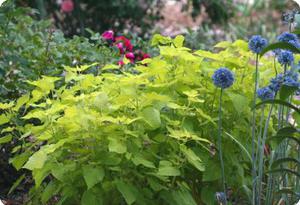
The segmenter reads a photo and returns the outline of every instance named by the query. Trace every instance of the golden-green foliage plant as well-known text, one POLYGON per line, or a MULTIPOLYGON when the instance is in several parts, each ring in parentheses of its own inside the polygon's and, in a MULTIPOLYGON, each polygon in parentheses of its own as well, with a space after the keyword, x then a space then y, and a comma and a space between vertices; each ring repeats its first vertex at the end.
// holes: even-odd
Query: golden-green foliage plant
MULTIPOLYGON (((251 116, 253 75, 255 68, 253 55, 248 49, 248 43, 240 40, 233 43, 221 42, 215 46, 216 53, 200 50, 194 52, 182 46, 184 40, 182 36, 172 39, 156 36, 153 45, 159 45, 160 55, 143 61, 128 71, 112 72, 117 66, 110 65, 104 66, 98 76, 84 72, 90 66, 74 67, 65 67, 65 76, 59 77, 43 76, 40 80, 27 82, 35 89, 14 102, 0 105, 3 113, 0 117, 0 124, 7 126, 2 132, 7 135, 0 139, 8 141, 13 137, 19 139, 19 145, 14 148, 15 157, 10 160, 17 170, 26 169, 30 171, 35 183, 30 192, 29 204, 46 204, 50 201, 56 204, 81 204, 86 205, 113 204, 139 204, 152 205, 163 204, 178 205, 215 204, 215 193, 222 190, 221 172, 216 144, 218 133, 217 125, 218 117, 218 93, 211 80, 211 76, 216 69, 224 66, 234 71, 236 81, 232 87, 227 89, 223 97, 223 154, 227 186, 231 191, 227 194, 231 203, 247 204, 251 199, 251 141, 249 125, 251 116), (55 81, 65 81, 64 86, 57 86, 55 81)), ((273 60, 267 57, 261 57, 258 82, 262 85, 274 75, 273 60)), ((277 119, 270 119, 269 133, 274 133, 273 121, 277 119)))

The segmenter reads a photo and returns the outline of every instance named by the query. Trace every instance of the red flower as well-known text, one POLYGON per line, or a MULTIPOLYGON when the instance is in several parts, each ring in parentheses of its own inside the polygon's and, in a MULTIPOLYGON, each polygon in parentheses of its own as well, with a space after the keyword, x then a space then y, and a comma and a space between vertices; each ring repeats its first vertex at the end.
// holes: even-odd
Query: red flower
POLYGON ((149 58, 151 58, 150 54, 146 53, 144 53, 142 57, 142 60, 149 58))
POLYGON ((114 32, 111 30, 107 30, 109 31, 106 31, 101 35, 103 39, 110 41, 114 41, 114 32))
POLYGON ((73 11, 74 9, 74 4, 72 0, 63 0, 62 4, 61 5, 61 11, 67 13, 69 13, 73 11))
POLYGON ((125 46, 126 50, 127 51, 128 51, 132 52, 133 48, 132 44, 131 44, 130 40, 123 36, 116 37, 116 42, 123 42, 125 46))

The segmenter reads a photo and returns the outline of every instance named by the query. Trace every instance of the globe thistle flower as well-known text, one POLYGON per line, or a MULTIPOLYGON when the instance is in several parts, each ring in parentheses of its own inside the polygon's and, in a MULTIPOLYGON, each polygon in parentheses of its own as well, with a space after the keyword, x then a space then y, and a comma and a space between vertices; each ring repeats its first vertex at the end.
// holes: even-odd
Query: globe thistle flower
POLYGON ((257 90, 257 96, 262 100, 266 100, 273 99, 275 96, 275 92, 267 86, 268 87, 264 87, 257 90))
POLYGON ((294 61, 294 57, 292 52, 284 50, 285 51, 280 52, 278 56, 278 62, 282 65, 292 65, 290 64, 294 61))
POLYGON ((234 80, 234 76, 232 72, 229 69, 225 68, 220 68, 216 70, 212 77, 213 82, 215 86, 224 89, 229 87, 233 84, 234 80))
POLYGON ((267 40, 259 35, 255 35, 251 37, 248 44, 249 49, 253 52, 257 54, 259 53, 267 46, 268 42, 267 40))

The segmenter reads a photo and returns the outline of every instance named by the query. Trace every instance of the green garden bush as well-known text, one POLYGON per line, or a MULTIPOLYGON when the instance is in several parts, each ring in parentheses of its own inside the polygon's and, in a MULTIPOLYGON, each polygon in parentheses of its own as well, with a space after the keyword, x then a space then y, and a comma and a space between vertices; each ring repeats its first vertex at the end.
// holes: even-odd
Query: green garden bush
MULTIPOLYGON (((245 204, 251 199, 251 163, 249 129, 248 125, 251 114, 251 100, 254 68, 253 57, 246 42, 239 40, 233 43, 222 42, 214 47, 221 50, 216 53, 201 50, 193 52, 182 46, 184 38, 178 35, 174 40, 156 35, 152 41, 153 45, 159 45, 160 55, 151 59, 146 59, 129 71, 124 70, 118 74, 112 72, 116 68, 113 64, 101 67, 102 75, 84 74, 91 67, 85 66, 74 68, 68 66, 64 67, 65 77, 52 77, 44 76, 41 80, 27 82, 35 88, 32 92, 24 95, 18 100, 9 104, 1 104, 0 108, 6 112, 1 117, 1 124, 7 123, 6 133, 19 139, 21 144, 13 150, 17 155, 10 161, 18 170, 23 168, 31 171, 35 184, 31 191, 30 204, 45 204, 49 201, 57 200, 55 204, 137 204, 211 204, 215 204, 215 193, 222 190, 220 181, 221 173, 216 145, 217 131, 218 98, 219 94, 211 81, 211 76, 215 69, 224 65, 234 71, 236 81, 232 88, 226 90, 223 108, 224 150, 225 170, 227 178, 227 185, 231 190, 230 200, 245 204), (63 80, 66 84, 58 88, 54 82, 63 80), (18 109, 25 114, 17 118, 18 109)), ((273 62, 264 56, 261 60, 260 75, 260 82, 264 83, 274 75, 273 62)), ((274 133, 274 127, 270 126, 269 132, 274 133)))

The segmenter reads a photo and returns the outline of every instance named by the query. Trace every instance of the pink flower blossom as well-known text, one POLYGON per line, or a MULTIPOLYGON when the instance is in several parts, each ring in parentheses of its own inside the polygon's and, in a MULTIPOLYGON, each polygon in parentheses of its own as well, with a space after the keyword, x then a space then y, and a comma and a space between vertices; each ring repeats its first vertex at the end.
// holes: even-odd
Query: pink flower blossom
POLYGON ((116 44, 116 46, 119 50, 120 54, 124 54, 124 46, 122 42, 120 42, 116 44))
POLYGON ((125 56, 127 59, 134 60, 135 56, 134 53, 130 52, 128 53, 126 53, 125 56))
POLYGON ((121 61, 118 61, 118 65, 121 67, 125 64, 123 60, 119 60, 121 61))
POLYGON ((67 13, 69 13, 73 11, 74 9, 74 4, 72 0, 63 0, 63 2, 61 4, 61 11, 67 13))
POLYGON ((110 40, 114 41, 114 32, 111 30, 107 30, 109 31, 105 31, 102 35, 102 38, 106 39, 104 40, 109 40, 110 42, 110 40))

